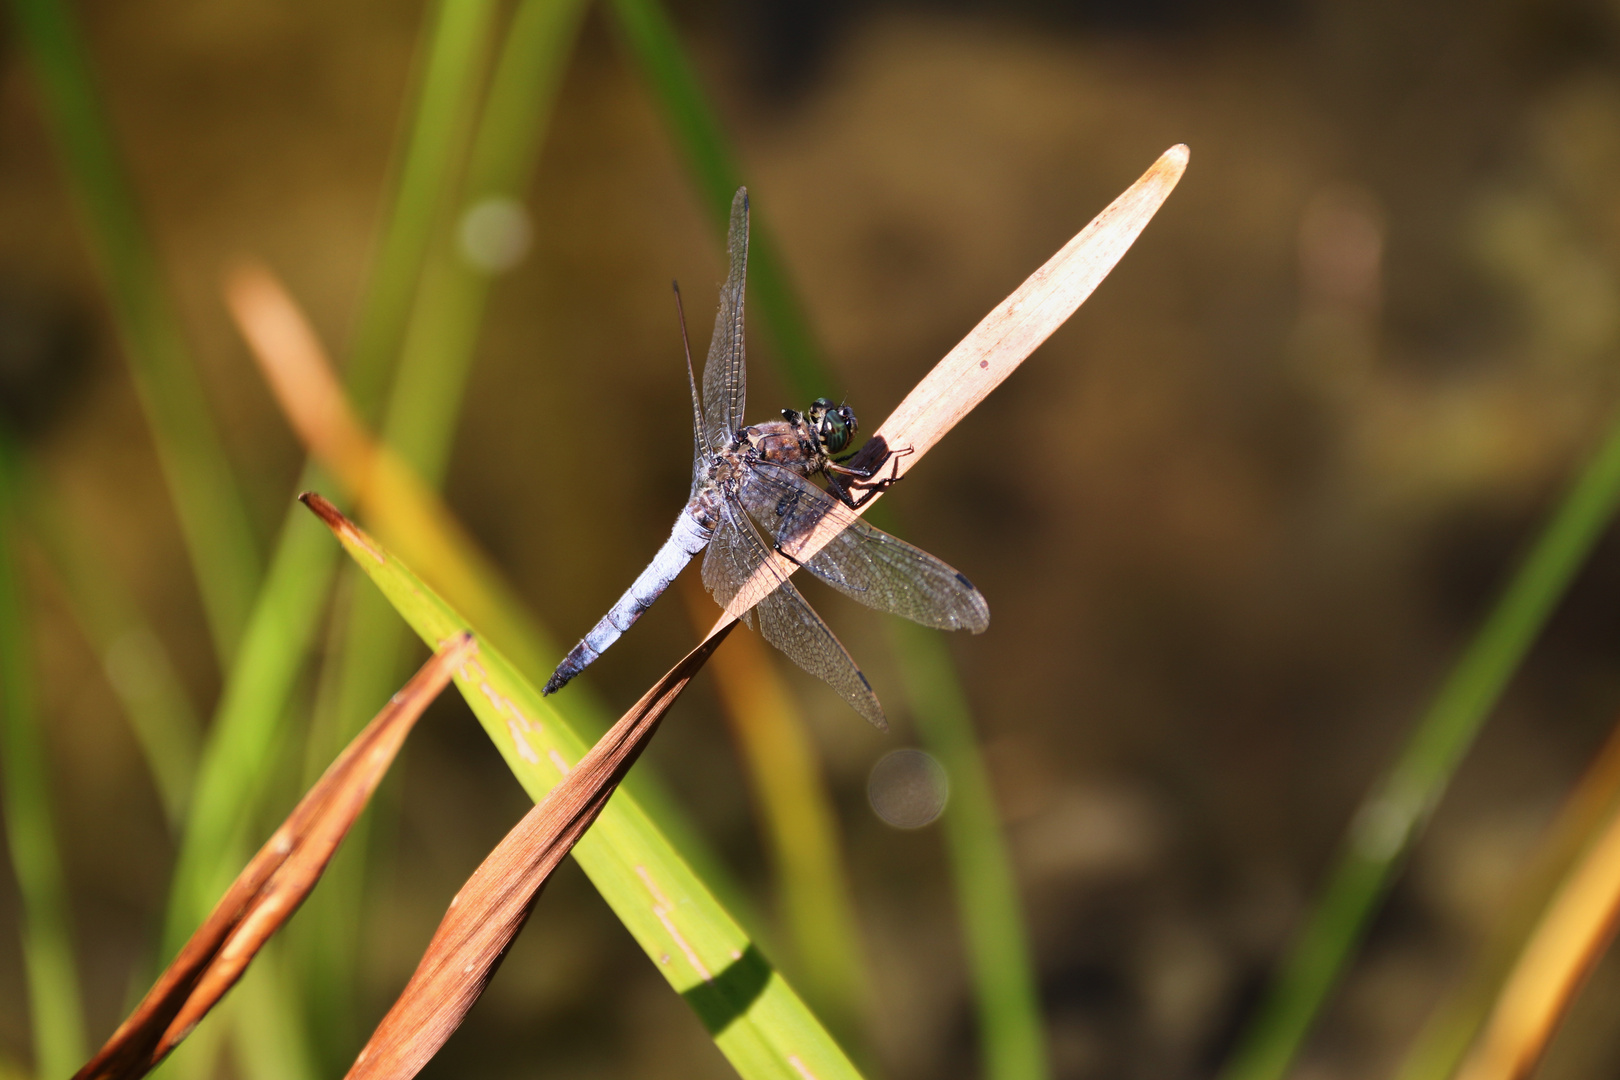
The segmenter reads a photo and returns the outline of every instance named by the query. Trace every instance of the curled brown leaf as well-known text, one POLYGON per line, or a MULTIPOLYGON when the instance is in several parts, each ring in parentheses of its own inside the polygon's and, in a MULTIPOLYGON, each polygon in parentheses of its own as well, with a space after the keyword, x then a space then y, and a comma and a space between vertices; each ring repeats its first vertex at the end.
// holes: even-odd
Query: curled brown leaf
POLYGON ((423 666, 336 759, 244 869, 142 1001, 95 1056, 75 1076, 75 1080, 128 1080, 145 1075, 181 1042, 238 979, 266 941, 303 902, 371 796, 421 712, 449 682, 455 670, 477 650, 471 634, 459 634, 423 666))

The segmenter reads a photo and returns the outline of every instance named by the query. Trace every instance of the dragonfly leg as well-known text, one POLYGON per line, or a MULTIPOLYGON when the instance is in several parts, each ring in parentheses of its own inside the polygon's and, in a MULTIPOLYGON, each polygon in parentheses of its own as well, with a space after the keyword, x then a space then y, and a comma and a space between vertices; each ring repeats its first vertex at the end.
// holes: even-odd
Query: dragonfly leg
POLYGON ((900 478, 898 472, 900 458, 913 453, 913 449, 909 447, 889 452, 875 465, 869 468, 853 468, 830 461, 825 468, 828 481, 828 490, 847 506, 857 510, 877 495, 897 483, 900 478), (884 465, 891 462, 892 466, 891 476, 873 479, 882 469, 884 465), (862 492, 860 496, 853 495, 854 490, 862 492))

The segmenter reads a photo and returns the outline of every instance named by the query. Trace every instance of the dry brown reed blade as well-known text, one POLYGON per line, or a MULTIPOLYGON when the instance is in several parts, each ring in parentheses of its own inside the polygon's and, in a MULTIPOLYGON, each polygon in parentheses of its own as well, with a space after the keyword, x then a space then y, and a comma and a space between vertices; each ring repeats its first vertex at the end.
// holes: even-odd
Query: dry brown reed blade
POLYGON ((1613 939, 1620 922, 1620 809, 1615 809, 1605 827, 1564 880, 1523 949, 1471 1054, 1456 1075, 1459 1080, 1519 1080, 1532 1072, 1547 1047, 1573 999, 1613 939))
POLYGON ((249 863, 137 1007, 101 1049, 76 1075, 75 1080, 128 1080, 145 1075, 179 1044, 234 984, 269 937, 292 915, 319 879, 341 841, 366 804, 419 716, 450 680, 457 668, 477 651, 471 634, 461 634, 444 645, 391 700, 331 765, 249 863))
MULTIPOLYGON (((493 975, 514 938, 522 928, 550 874, 591 826, 674 702, 730 629, 706 639, 660 679, 507 835, 478 868, 454 898, 408 984, 370 1038, 347 1075, 347 1080, 404 1080, 415 1075, 454 1032, 493 975)), ((305 499, 334 529, 348 523, 329 503, 315 495, 305 499)))
MULTIPOLYGON (((923 456, 1079 308, 1123 256, 1174 189, 1186 167, 1191 153, 1185 145, 1173 146, 1156 163, 990 313, 925 376, 874 433, 851 464, 872 464, 870 455, 894 451, 892 476, 904 476, 923 456)), ((732 599, 711 633, 747 612, 848 525, 848 515, 829 514, 790 550, 774 552, 732 599)), ((864 513, 883 493, 876 489, 856 513, 864 513)))

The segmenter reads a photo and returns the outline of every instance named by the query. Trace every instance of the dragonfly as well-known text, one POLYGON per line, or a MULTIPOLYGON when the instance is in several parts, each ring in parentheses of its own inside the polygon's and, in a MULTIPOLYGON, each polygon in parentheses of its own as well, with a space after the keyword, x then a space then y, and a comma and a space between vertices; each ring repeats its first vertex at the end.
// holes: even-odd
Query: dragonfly
POLYGON ((731 207, 728 242, 729 265, 699 394, 688 343, 686 355, 694 422, 693 480, 689 499, 662 548, 611 609, 565 657, 542 690, 554 694, 604 652, 649 608, 693 558, 703 552, 702 581, 723 608, 763 567, 775 585, 742 619, 805 671, 827 683, 861 715, 882 730, 888 725, 871 685, 846 649, 804 598, 773 553, 861 603, 932 628, 981 632, 988 628, 988 603, 970 580, 943 561, 863 521, 855 511, 899 480, 898 458, 910 451, 885 449, 867 464, 855 465, 851 442, 859 427, 852 408, 820 397, 803 412, 783 408, 780 419, 744 427, 745 383, 744 298, 748 254, 749 204, 746 188, 738 188, 731 207), (802 562, 791 554, 826 518, 841 529, 829 543, 802 562), (819 474, 826 488, 810 482, 819 474))

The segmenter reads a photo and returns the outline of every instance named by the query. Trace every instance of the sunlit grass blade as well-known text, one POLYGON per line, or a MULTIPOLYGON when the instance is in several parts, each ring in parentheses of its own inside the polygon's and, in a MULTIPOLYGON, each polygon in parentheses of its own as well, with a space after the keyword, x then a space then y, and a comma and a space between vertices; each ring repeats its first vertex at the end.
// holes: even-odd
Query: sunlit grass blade
MULTIPOLYGON (((480 251, 464 242, 463 229, 472 214, 518 215, 583 9, 581 0, 523 0, 514 12, 491 77, 489 91, 476 124, 459 193, 444 196, 428 237, 427 255, 405 329, 398 370, 386 408, 385 441, 435 488, 441 484, 494 268, 475 264, 480 251)), ((349 856, 339 864, 301 923, 309 1013, 332 1065, 347 1059, 355 986, 365 860, 370 821, 360 823, 349 856)), ((328 658, 330 686, 311 735, 314 760, 332 752, 364 720, 378 694, 394 684, 405 659, 409 633, 374 589, 342 591, 340 647, 328 658)))
POLYGON ((200 722, 165 648, 141 614, 135 601, 92 540, 95 531, 80 521, 71 520, 65 507, 25 458, 19 458, 16 479, 30 530, 44 549, 65 592, 76 621, 99 660, 131 724, 172 828, 180 829, 190 796, 202 740, 200 722))
MULTIPOLYGON (((850 1080, 859 1075, 834 1041, 710 891, 682 859, 629 791, 620 791, 573 852, 591 881, 667 980, 687 1000, 731 1063, 746 1080, 791 1080, 809 1075, 821 1080, 850 1080)), ((588 745, 483 634, 480 658, 457 674, 457 685, 510 768, 532 798, 539 800, 584 753, 588 745)), ((327 521, 347 551, 424 641, 435 642, 470 628, 460 614, 376 542, 315 496, 307 500, 327 521)))
POLYGON ((358 409, 369 419, 375 419, 393 374, 436 230, 447 211, 461 169, 491 45, 498 6, 493 0, 434 0, 422 40, 419 74, 382 219, 383 225, 349 349, 345 376, 358 409))
MULTIPOLYGON (((690 168, 701 202, 720 235, 725 236, 733 193, 744 183, 743 172, 666 12, 658 0, 611 0, 610 6, 618 28, 690 168)), ((817 386, 816 394, 824 391, 823 368, 813 334, 795 290, 791 287, 769 230, 757 221, 753 226, 749 257, 749 310, 762 316, 793 386, 817 386)))
POLYGON ((240 979, 254 958, 309 894, 376 788, 425 708, 447 685, 454 669, 477 652, 470 634, 452 638, 400 691, 388 698, 381 711, 327 769, 224 892, 200 926, 128 1018, 76 1076, 76 1080, 130 1080, 142 1076, 173 1050, 240 979))
POLYGON ((163 957, 173 956, 205 916, 242 859, 238 853, 270 778, 276 742, 300 671, 312 641, 336 565, 318 549, 330 543, 307 518, 303 521, 289 520, 236 662, 230 670, 203 756, 174 875, 164 934, 163 957))
MULTIPOLYGON (((240 863, 239 848, 264 792, 265 760, 255 757, 272 745, 313 639, 336 566, 334 554, 296 507, 283 526, 265 586, 258 598, 242 661, 227 676, 226 689, 206 748, 194 812, 183 840, 165 928, 166 955, 173 951, 203 916, 224 869, 240 863)), ((360 308, 347 373, 364 408, 375 412, 389 380, 436 217, 443 210, 461 161, 477 87, 482 80, 496 6, 491 0, 437 4, 424 34, 421 65, 398 164, 384 207, 378 250, 360 308)), ((306 486, 328 483, 323 473, 308 465, 301 480, 306 486)), ((296 1010, 284 1006, 280 1011, 295 1021, 296 1010)))
POLYGON ((1050 1075, 1034 962, 1014 870, 1003 836, 989 776, 980 756, 971 716, 950 657, 934 632, 896 619, 891 629, 913 723, 923 740, 945 767, 950 781, 950 800, 942 819, 956 898, 959 902, 975 984, 986 1076, 992 1080, 1017 1080, 1050 1075))
MULTIPOLYGON (((793 969, 808 1001, 848 1047, 869 1046, 871 1039, 871 981, 865 966, 852 889, 842 856, 835 811, 820 772, 820 763, 799 710, 762 642, 752 634, 738 636, 710 662, 734 741, 738 747, 773 867, 778 909, 792 946, 793 969)), ((714 603, 690 575, 682 591, 700 632, 713 617, 714 603)))
POLYGON ((85 1055, 84 1021, 68 918, 69 906, 51 806, 50 771, 33 690, 34 680, 30 643, 32 636, 24 609, 16 560, 18 518, 17 451, 8 432, 0 428, 0 780, 6 837, 22 905, 22 942, 36 1071, 41 1076, 67 1076, 85 1055))
POLYGON ((1281 1080, 1359 941, 1400 863, 1444 793, 1455 770, 1576 573, 1620 505, 1620 424, 1618 420, 1545 526, 1408 739, 1390 770, 1375 783, 1354 814, 1328 882, 1283 962, 1278 977, 1222 1076, 1224 1080, 1281 1080))
POLYGON ((408 984, 347 1073, 348 1080, 410 1080, 454 1032, 483 991, 528 918, 540 893, 556 868, 592 826, 673 705, 725 636, 720 634, 701 643, 652 686, 631 709, 576 762, 477 868, 454 898, 408 984))
POLYGON ((1467 977, 1429 1017, 1396 1075, 1396 1080, 1446 1080, 1453 1076, 1494 1005, 1537 920, 1577 860, 1594 842, 1620 806, 1620 725, 1616 727, 1543 838, 1536 845, 1533 857, 1516 879, 1514 891, 1467 977))
POLYGON ((105 282, 117 326, 154 439, 187 546, 221 665, 229 664, 248 619, 261 572, 257 545, 241 494, 220 443, 208 405, 165 286, 166 278, 149 238, 92 78, 85 47, 64 0, 12 0, 11 5, 40 87, 48 124, 57 144, 94 260, 105 282))
MULTIPOLYGON (((501 259, 515 257, 500 246, 521 239, 507 236, 482 237, 476 226, 495 210, 497 222, 518 215, 584 9, 583 0, 523 0, 517 6, 491 80, 490 90, 469 153, 465 180, 427 267, 407 327, 397 380, 382 428, 384 440, 435 488, 441 481, 493 274, 502 269, 501 259)), ((523 229, 515 219, 506 231, 523 229)))

